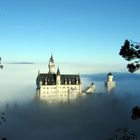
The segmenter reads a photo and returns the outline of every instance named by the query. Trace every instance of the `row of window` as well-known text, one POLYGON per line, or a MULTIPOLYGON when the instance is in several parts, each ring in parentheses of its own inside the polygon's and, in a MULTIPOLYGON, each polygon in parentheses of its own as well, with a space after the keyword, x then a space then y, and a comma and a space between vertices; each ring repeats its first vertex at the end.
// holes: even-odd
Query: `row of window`
MULTIPOLYGON (((51 95, 47 96, 43 95, 43 98, 47 98, 45 97, 50 98, 54 98, 58 97, 65 98, 68 96, 66 95, 57 95, 59 96, 51 95)), ((73 96, 74 95, 70 96, 73 97, 73 96)))
MULTIPOLYGON (((47 94, 52 93, 52 94, 57 93, 68 93, 68 91, 56 91, 58 92, 54 91, 50 91, 52 92, 47 91, 46 93, 44 90, 43 94, 47 94)), ((76 90, 73 92, 77 93, 79 92, 76 90)), ((70 91, 72 92, 74 91, 70 91)))
MULTIPOLYGON (((72 85, 70 84, 75 85, 81 84, 77 81, 75 82, 74 82, 68 81, 70 82, 59 82, 63 85, 72 85)), ((39 85, 45 84, 46 85, 50 84, 51 83, 45 82, 47 81, 43 82, 41 81, 40 80, 39 85)), ((51 84, 54 85, 56 85, 56 82, 52 82, 51 84)))
MULTIPOLYGON (((60 92, 59 91, 55 92, 57 91, 50 91, 52 92, 47 91, 46 93, 44 90, 43 94, 47 94, 52 93, 52 94, 54 93, 58 93, 60 92)), ((59 93, 65 93, 69 92, 67 91, 62 91, 59 93)))
MULTIPOLYGON (((56 87, 43 87, 43 89, 56 89, 56 87)), ((59 87, 61 90, 61 88, 65 89, 69 89, 69 87, 59 87)), ((71 89, 79 89, 76 87, 71 87, 71 89)))
POLYGON ((51 99, 46 101, 48 101, 48 102, 52 104, 52 103, 59 102, 67 102, 69 100, 65 99, 58 100, 56 99, 51 99))

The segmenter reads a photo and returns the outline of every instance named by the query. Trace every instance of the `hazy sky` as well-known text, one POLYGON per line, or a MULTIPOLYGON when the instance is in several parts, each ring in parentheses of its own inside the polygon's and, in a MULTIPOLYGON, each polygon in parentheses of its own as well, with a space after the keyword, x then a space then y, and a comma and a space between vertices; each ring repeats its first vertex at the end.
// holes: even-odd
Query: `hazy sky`
POLYGON ((49 57, 50 57, 51 51, 58 62, 66 63, 67 62, 74 63, 72 62, 81 63, 91 63, 110 64, 114 63, 118 65, 125 61, 119 56, 119 50, 125 39, 131 39, 135 41, 140 41, 139 34, 140 36, 140 15, 139 17, 140 11, 140 0, 0 0, 0 54, 5 62, 20 61, 47 62, 49 57))

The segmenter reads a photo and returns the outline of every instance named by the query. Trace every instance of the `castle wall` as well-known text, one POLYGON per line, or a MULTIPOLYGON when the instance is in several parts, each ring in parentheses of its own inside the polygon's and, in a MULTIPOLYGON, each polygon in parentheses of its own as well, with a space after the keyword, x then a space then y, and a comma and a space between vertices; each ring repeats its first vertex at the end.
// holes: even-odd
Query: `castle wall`
POLYGON ((39 95, 38 93, 40 100, 46 100, 51 103, 56 102, 66 102, 70 100, 76 99, 79 94, 80 92, 81 94, 81 85, 42 85, 40 86, 39 95))

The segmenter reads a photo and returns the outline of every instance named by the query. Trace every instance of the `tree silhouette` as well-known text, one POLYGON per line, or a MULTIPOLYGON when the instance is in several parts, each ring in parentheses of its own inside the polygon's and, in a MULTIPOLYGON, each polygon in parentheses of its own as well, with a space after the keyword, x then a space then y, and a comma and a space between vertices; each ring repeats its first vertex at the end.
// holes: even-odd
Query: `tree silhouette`
POLYGON ((3 69, 3 65, 1 63, 1 56, 0 58, 0 68, 3 69))
MULTIPOLYGON (((5 113, 1 112, 0 113, 0 124, 1 126, 2 122, 6 122, 5 113)), ((3 69, 3 65, 1 63, 1 56, 0 58, 0 69, 3 69)), ((0 140, 7 140, 5 137, 0 140)))
POLYGON ((132 116, 131 117, 133 120, 140 119, 140 107, 136 106, 132 109, 132 116))
MULTIPOLYGON (((6 122, 5 113, 0 111, 0 125, 4 122, 6 122)), ((4 136, 1 140, 7 140, 4 136)))
POLYGON ((6 122, 5 113, 4 112, 0 112, 0 124, 1 126, 2 122, 6 122))
POLYGON ((132 62, 127 65, 128 71, 132 73, 138 70, 139 68, 140 70, 140 63, 139 65, 140 61, 140 43, 136 42, 128 41, 130 40, 125 40, 124 44, 120 50, 119 56, 120 54, 125 60, 130 61, 132 62))

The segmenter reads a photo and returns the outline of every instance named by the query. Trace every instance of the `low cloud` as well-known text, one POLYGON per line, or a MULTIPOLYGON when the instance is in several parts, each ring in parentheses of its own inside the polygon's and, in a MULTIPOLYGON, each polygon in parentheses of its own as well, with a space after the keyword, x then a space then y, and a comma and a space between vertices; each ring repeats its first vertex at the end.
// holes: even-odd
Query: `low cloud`
MULTIPOLYGON (((0 82, 1 90, 1 97, 2 103, 0 103, 0 106, 6 114, 5 116, 7 121, 2 123, 0 127, 0 138, 5 137, 9 140, 31 140, 29 139, 38 140, 78 140, 107 140, 115 134, 116 129, 128 128, 134 130, 136 133, 138 138, 140 139, 140 131, 139 120, 131 120, 132 110, 135 105, 140 106, 140 96, 139 92, 140 90, 139 85, 140 81, 139 79, 139 75, 134 75, 115 73, 113 78, 116 80, 117 84, 114 94, 109 94, 104 92, 80 98, 71 103, 63 103, 54 105, 50 105, 46 103, 40 103, 33 101, 29 101, 29 99, 34 98, 36 85, 35 84, 36 75, 37 70, 29 70, 30 66, 24 68, 29 71, 21 74, 20 72, 16 73, 14 71, 17 67, 10 73, 8 73, 9 71, 1 73, 1 78, 0 82), (13 102, 17 100, 17 104, 9 102, 9 107, 2 101, 8 97, 13 98, 13 102), (21 104, 21 99, 27 102, 21 104), (11 85, 8 88, 7 85, 11 85)), ((106 74, 101 74, 99 75, 89 75, 81 76, 83 82, 85 86, 88 86, 91 82, 95 82, 98 91, 104 84, 104 80, 106 80, 106 74)), ((18 71, 22 70, 24 67, 18 67, 18 71)), ((14 68, 14 66, 11 67, 14 68)))
MULTIPOLYGON (((110 138, 114 134, 116 129, 123 128, 133 129, 138 133, 140 129, 139 124, 139 120, 135 121, 131 119, 131 115, 132 107, 136 105, 140 105, 139 101, 133 96, 128 95, 124 97, 113 94, 103 94, 99 94, 95 97, 96 96, 88 96, 81 99, 77 99, 74 103, 67 103, 51 105, 45 103, 31 102, 25 105, 14 106, 10 106, 5 110, 6 114, 7 122, 0 128, 1 134, 11 140, 23 140, 27 139, 42 140, 46 139, 53 140, 59 139, 63 140, 67 139, 68 140, 82 140, 80 139, 87 140, 85 139, 92 140, 94 139, 99 140, 106 140, 110 138)), ((138 99, 140 96, 137 96, 138 99)))

